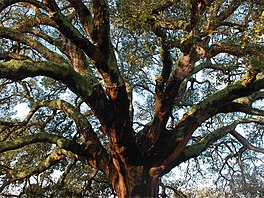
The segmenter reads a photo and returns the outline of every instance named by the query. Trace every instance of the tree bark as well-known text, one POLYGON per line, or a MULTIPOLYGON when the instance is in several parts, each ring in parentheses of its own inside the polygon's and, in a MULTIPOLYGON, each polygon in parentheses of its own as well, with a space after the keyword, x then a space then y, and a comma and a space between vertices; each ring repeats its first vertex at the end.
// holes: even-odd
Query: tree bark
POLYGON ((124 172, 120 169, 112 175, 112 184, 119 198, 128 197, 158 197, 159 177, 157 176, 151 176, 150 173, 150 169, 142 166, 128 166, 124 172))

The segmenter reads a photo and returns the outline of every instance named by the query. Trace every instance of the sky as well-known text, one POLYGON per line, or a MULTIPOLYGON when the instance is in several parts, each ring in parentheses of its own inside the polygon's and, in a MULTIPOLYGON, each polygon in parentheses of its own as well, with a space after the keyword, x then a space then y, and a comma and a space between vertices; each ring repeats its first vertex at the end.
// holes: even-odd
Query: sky
POLYGON ((22 119, 26 117, 30 110, 30 109, 26 103, 20 103, 18 104, 14 107, 14 110, 18 113, 15 113, 17 114, 12 116, 13 119, 16 118, 22 119))

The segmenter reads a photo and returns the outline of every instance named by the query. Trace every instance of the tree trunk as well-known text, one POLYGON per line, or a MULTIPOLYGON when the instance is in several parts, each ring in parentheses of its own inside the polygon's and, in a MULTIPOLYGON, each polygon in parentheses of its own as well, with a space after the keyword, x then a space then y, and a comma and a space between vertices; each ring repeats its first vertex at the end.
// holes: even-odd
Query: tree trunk
POLYGON ((124 174, 121 173, 121 169, 115 173, 112 177, 111 181, 114 188, 119 198, 130 197, 158 197, 159 177, 155 177, 149 175, 149 169, 143 170, 145 169, 141 166, 137 166, 133 167, 127 167, 124 174))

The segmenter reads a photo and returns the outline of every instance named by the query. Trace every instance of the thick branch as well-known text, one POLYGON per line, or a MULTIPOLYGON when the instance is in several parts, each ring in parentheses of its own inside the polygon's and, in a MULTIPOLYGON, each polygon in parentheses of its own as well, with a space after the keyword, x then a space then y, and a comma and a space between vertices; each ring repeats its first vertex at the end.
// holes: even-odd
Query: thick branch
MULTIPOLYGON (((247 123, 255 122, 256 123, 263 124, 264 122, 262 118, 248 118, 246 119, 240 119, 233 122, 232 124, 219 128, 212 132, 206 135, 200 140, 196 143, 192 145, 188 146, 185 147, 183 151, 176 160, 172 162, 172 163, 168 168, 164 170, 163 174, 167 173, 168 172, 174 167, 190 159, 198 156, 208 148, 215 142, 225 136, 229 133, 235 136, 237 133, 235 130, 236 126, 240 124, 247 123)), ((236 138, 246 147, 244 148, 250 149, 257 152, 262 152, 262 154, 264 150, 261 148, 255 147, 249 144, 247 140, 244 138, 239 136, 239 133, 236 138)))
MULTIPOLYGON (((189 117, 196 118, 195 122, 199 124, 216 113, 221 112, 221 108, 227 104, 238 98, 239 98, 250 95, 264 87, 264 75, 262 74, 259 75, 255 81, 256 74, 251 73, 251 71, 248 71, 240 80, 215 93, 196 105, 187 112, 183 118, 183 120, 184 120, 189 117)), ((177 126, 181 126, 181 122, 179 122, 177 126)))
POLYGON ((11 60, 13 59, 18 60, 22 60, 31 59, 27 56, 21 55, 17 53, 1 53, 0 56, 0 60, 11 60))
POLYGON ((92 15, 89 10, 84 3, 80 0, 69 0, 69 1, 74 7, 74 8, 78 14, 83 27, 86 32, 89 36, 92 36, 94 27, 92 19, 92 15))
MULTIPOLYGON (((184 47, 185 50, 182 54, 179 61, 177 61, 176 65, 173 71, 172 70, 173 63, 171 54, 170 53, 170 45, 168 41, 167 35, 165 30, 155 25, 155 17, 152 18, 148 19, 148 22, 151 26, 153 31, 156 35, 162 39, 162 44, 160 52, 161 58, 163 64, 162 71, 156 78, 156 85, 155 89, 156 93, 155 109, 155 113, 154 118, 149 130, 146 130, 146 143, 143 143, 147 149, 153 147, 159 138, 161 131, 164 131, 165 128, 173 107, 175 99, 178 93, 180 86, 182 82, 189 74, 193 69, 194 64, 196 61, 196 56, 193 49, 191 44, 184 47)), ((161 9, 173 5, 173 1, 172 3, 167 2, 161 9)), ((155 16, 158 12, 159 9, 155 10, 155 8, 152 13, 155 16)))
POLYGON ((235 83, 230 85, 223 89, 215 93, 193 107, 184 115, 182 119, 177 125, 174 130, 174 136, 169 143, 163 158, 164 160, 163 164, 162 169, 166 169, 166 167, 170 167, 170 164, 175 162, 173 161, 178 158, 176 157, 180 156, 185 146, 189 140, 192 134, 197 128, 203 122, 210 117, 222 111, 222 107, 226 104, 234 100, 234 99, 249 95, 256 91, 261 90, 264 86, 264 75, 260 75, 258 79, 254 81, 251 76, 247 73, 243 78, 235 83))
POLYGON ((196 157, 200 155, 200 154, 208 148, 215 142, 223 137, 227 134, 234 130, 238 123, 236 122, 235 122, 230 125, 222 127, 210 133, 204 137, 197 143, 193 145, 189 146, 186 146, 183 152, 184 157, 184 161, 186 161, 194 157, 196 157))
MULTIPOLYGON (((49 8, 48 11, 51 17, 56 23, 58 26, 60 31, 75 45, 79 48, 83 50, 95 65, 102 76, 107 87, 119 87, 124 86, 123 80, 119 72, 117 65, 113 48, 110 41, 110 36, 109 32, 110 30, 109 19, 108 6, 105 1, 97 1, 93 2, 94 16, 94 28, 93 35, 91 38, 95 44, 93 44, 76 29, 65 16, 61 13, 59 8, 55 1, 53 0, 51 1, 44 1, 45 5, 49 8)), ((112 97, 112 93, 107 94, 111 100, 112 97)))
MULTIPOLYGON (((94 26, 93 33, 91 38, 95 44, 100 50, 103 55, 102 62, 100 63, 96 63, 95 65, 102 76, 104 80, 106 87, 107 93, 110 99, 114 100, 117 98, 112 94, 116 95, 112 89, 112 88, 117 89, 121 91, 126 91, 121 87, 125 86, 124 81, 120 73, 114 51, 110 38, 110 28, 109 9, 108 4, 106 0, 92 0, 93 10, 93 22, 94 26)), ((125 95, 125 92, 120 95, 125 95)), ((128 100, 125 97, 124 100, 128 100)))
POLYGON ((53 62, 24 60, 22 61, 13 60, 9 61, 0 63, 0 78, 6 78, 18 80, 28 77, 32 77, 40 75, 50 77, 56 80, 61 81, 67 85, 74 92, 80 95, 86 95, 90 96, 92 93, 95 85, 99 84, 97 79, 91 74, 89 79, 81 76, 72 69, 70 65, 66 64, 57 64, 53 62))
POLYGON ((107 50, 106 51, 102 53, 106 54, 105 53, 109 54, 110 34, 110 28, 109 13, 109 9, 107 3, 107 1, 103 0, 93 0, 92 2, 94 18, 93 16, 94 30, 92 37, 93 41, 98 45, 101 51, 107 50), (103 45, 105 48, 107 49, 103 49, 103 45))
POLYGON ((264 110, 259 109, 255 108, 252 107, 252 103, 257 100, 262 99, 263 99, 264 96, 262 92, 260 91, 258 92, 254 92, 253 94, 246 97, 238 98, 227 104, 223 106, 222 110, 218 111, 223 113, 234 112, 241 112, 249 114, 254 115, 264 116, 264 110))
POLYGON ((27 35, 20 32, 14 29, 9 28, 1 26, 0 27, 0 38, 6 38, 20 42, 31 47, 38 52, 45 58, 50 61, 56 62, 59 63, 65 63, 67 62, 63 57, 56 53, 52 51, 43 45, 38 41, 32 38, 27 35))
POLYGON ((89 145, 85 144, 81 145, 73 141, 64 138, 60 136, 43 132, 40 132, 35 134, 17 138, 13 140, 8 140, 1 142, 0 143, 0 153, 21 148, 30 144, 41 142, 55 144, 61 149, 65 150, 64 153, 66 156, 75 157, 82 161, 91 165, 96 168, 97 168, 102 171, 107 175, 111 174, 110 173, 109 170, 109 166, 111 162, 109 159, 108 153, 103 149, 98 148, 98 151, 94 148, 90 148, 89 145))
POLYGON ((26 2, 34 5, 40 8, 44 8, 45 6, 41 3, 39 1, 33 0, 2 0, 0 3, 0 12, 1 12, 6 8, 9 6, 11 6, 13 4, 20 2, 26 2))
POLYGON ((73 106, 69 103, 65 101, 61 100, 55 100, 51 101, 43 101, 38 104, 38 105, 43 106, 47 106, 52 109, 55 110, 61 110, 70 118, 75 122, 78 131, 84 136, 85 140, 85 146, 95 153, 96 154, 97 153, 104 149, 99 140, 96 134, 93 130, 92 127, 86 118, 80 113, 78 109, 73 106))
POLYGON ((162 72, 157 76, 156 81, 157 85, 160 86, 160 85, 164 86, 164 85, 168 80, 171 73, 172 68, 173 64, 171 55, 169 50, 165 43, 163 43, 160 50, 160 54, 162 63, 163 63, 162 72))
POLYGON ((60 31, 78 47, 81 48, 94 63, 100 63, 102 59, 102 55, 98 48, 94 45, 78 31, 62 13, 61 13, 59 8, 55 1, 51 0, 52 1, 43 1, 45 5, 49 8, 48 11, 51 17, 56 23, 58 26, 60 31))
POLYGON ((55 149, 48 157, 39 164, 30 169, 19 172, 14 171, 9 169, 10 170, 6 170, 6 171, 13 181, 20 180, 22 180, 33 175, 42 173, 44 171, 48 169, 55 164, 65 157, 65 155, 63 155, 62 150, 58 149, 55 149))
POLYGON ((55 79, 60 80, 66 79, 70 75, 74 75, 74 70, 67 64, 57 64, 53 62, 39 61, 35 61, 25 60, 21 61, 15 60, 10 60, 12 61, 8 61, 0 63, 0 77, 3 78, 7 78, 17 80, 22 79, 28 77, 32 77, 40 75, 51 77, 55 79))
POLYGON ((224 9, 217 17, 217 19, 219 22, 220 23, 225 21, 225 19, 226 19, 233 14, 236 9, 241 5, 241 1, 235 0, 233 0, 228 7, 229 8, 224 9))
POLYGON ((14 79, 22 79, 26 77, 30 77, 39 75, 43 75, 48 76, 61 81, 67 85, 71 90, 84 98, 84 99, 90 106, 105 128, 106 132, 109 129, 109 135, 113 136, 113 140, 117 141, 119 145, 128 147, 130 151, 126 154, 130 154, 134 153, 135 144, 133 136, 133 130, 130 122, 129 113, 129 101, 124 100, 116 101, 126 105, 119 109, 118 106, 114 108, 110 109, 108 101, 100 85, 93 75, 89 78, 81 76, 72 69, 70 65, 64 64, 57 64, 52 62, 38 61, 40 62, 26 61, 15 61, 11 61, 0 63, 0 77, 14 79), (114 133, 110 133, 113 129, 112 126, 117 127, 118 134, 114 133), (109 114, 104 113, 108 112, 109 114))
POLYGON ((227 66, 223 64, 214 64, 209 60, 205 60, 207 61, 203 62, 196 66, 192 72, 192 74, 195 74, 202 70, 206 68, 209 68, 217 71, 221 71, 221 72, 225 73, 229 71, 233 70, 233 67, 227 66))
POLYGON ((57 39, 53 38, 39 30, 30 29, 25 31, 33 34, 36 36, 41 38, 45 40, 51 44, 55 46, 68 57, 75 71, 82 75, 89 77, 93 74, 89 66, 89 63, 86 56, 85 56, 84 52, 75 45, 67 38, 62 35, 60 36, 63 38, 57 39))
POLYGON ((196 26, 199 19, 199 13, 198 4, 200 4, 200 1, 194 0, 190 0, 190 24, 193 29, 196 26))
MULTIPOLYGON (((55 28, 58 29, 58 27, 54 21, 49 18, 49 16, 43 13, 41 13, 37 8, 33 10, 37 13, 34 17, 29 20, 22 21, 18 24, 15 25, 13 29, 21 32, 21 34, 24 33, 29 33, 41 38, 50 43, 50 44, 55 46, 70 59, 71 63, 73 66, 74 70, 83 75, 85 75, 87 69, 89 69, 88 64, 87 58, 84 54, 84 52, 77 47, 68 39, 62 35, 60 35, 61 39, 54 38, 50 36, 41 30, 39 29, 39 25, 47 25, 55 28)), ((89 72, 90 74, 93 72, 89 72)))
POLYGON ((89 79, 87 76, 83 76, 79 74, 73 70, 70 65, 66 64, 57 64, 53 62, 37 61, 31 61, 27 60, 23 61, 16 61, 11 61, 0 63, 0 78, 7 78, 17 80, 22 79, 28 77, 32 77, 40 75, 50 77, 56 80, 61 81, 67 85, 73 92, 80 96, 84 98, 89 105, 97 116, 102 120, 106 119, 107 115, 105 115, 106 110, 108 102, 103 90, 98 81, 93 74, 89 75, 89 79))
POLYGON ((215 56, 220 53, 227 53, 236 56, 240 57, 248 55, 250 55, 258 56, 262 59, 264 59, 264 52, 263 48, 259 47, 251 46, 249 45, 242 48, 239 46, 234 46, 226 44, 223 44, 219 45, 215 44, 211 46, 207 52, 207 58, 211 58, 215 56))
MULTIPOLYGON (((177 83, 176 84, 170 82, 169 81, 168 86, 165 86, 170 76, 173 64, 170 52, 164 41, 161 47, 160 54, 163 65, 161 73, 156 77, 155 96, 156 101, 155 102, 155 113, 154 118, 152 124, 147 132, 146 136, 148 141, 150 145, 154 144, 157 140, 161 131, 166 127, 166 124, 172 109, 173 103, 177 90, 177 83), (176 88, 176 89, 170 89, 174 87, 176 88)), ((144 146, 148 147, 147 145, 144 146)))
POLYGON ((39 142, 45 142, 49 143, 56 144, 61 148, 69 150, 73 150, 69 147, 75 146, 76 148, 81 146, 73 142, 65 139, 60 136, 46 133, 44 132, 17 138, 14 140, 12 140, 0 142, 0 153, 21 148, 27 145, 39 142))
MULTIPOLYGON (((22 61, 24 62, 16 61, 10 61, 6 62, 0 64, 0 76, 3 77, 16 79, 20 78, 24 78, 30 76, 34 76, 40 74, 47 74, 47 76, 55 76, 55 80, 57 77, 62 78, 56 80, 63 80, 63 81, 67 80, 66 84, 74 85, 70 79, 74 79, 78 87, 74 87, 75 90, 79 88, 79 87, 83 85, 86 89, 78 91, 87 92, 82 94, 89 97, 93 92, 93 87, 92 83, 90 88, 88 81, 92 80, 84 78, 81 80, 81 77, 77 75, 77 73, 72 70, 68 65, 59 65, 51 63, 46 62, 42 62, 22 61), (82 81, 77 82, 78 79, 82 81), (76 75, 76 77, 73 76, 76 75)), ((73 106, 66 102, 61 100, 56 100, 51 102, 45 101, 42 102, 38 105, 46 105, 53 109, 60 109, 64 111, 67 115, 75 121, 77 126, 79 130, 85 137, 87 141, 91 141, 88 146, 93 144, 101 148, 98 150, 102 150, 100 142, 96 135, 93 131, 91 126, 83 115, 78 112, 73 106)), ((93 108, 98 108, 97 106, 93 108)))
POLYGON ((249 106, 249 104, 243 104, 236 102, 232 102, 228 104, 224 106, 223 106, 222 110, 218 111, 223 113, 230 112, 242 112, 248 114, 255 115, 264 116, 264 110, 262 110, 249 106))

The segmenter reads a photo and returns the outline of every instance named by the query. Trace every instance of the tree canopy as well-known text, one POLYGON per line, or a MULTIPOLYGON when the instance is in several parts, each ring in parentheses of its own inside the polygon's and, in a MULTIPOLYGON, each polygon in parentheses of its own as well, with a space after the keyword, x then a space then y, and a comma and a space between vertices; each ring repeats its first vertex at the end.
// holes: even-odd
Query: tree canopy
POLYGON ((186 169, 189 174, 203 170, 220 173, 215 185, 234 194, 243 192, 246 196, 262 197, 263 193, 263 181, 264 91, 264 50, 263 46, 264 18, 264 7, 262 1, 244 0, 163 0, 159 1, 147 0, 128 1, 124 0, 0 0, 0 93, 0 195, 6 195, 73 196, 90 196, 149 197, 166 196, 165 191, 159 192, 159 185, 165 187, 160 178, 184 163, 191 162, 192 169, 186 169), (24 116, 16 115, 23 106, 24 116), (238 182, 249 189, 239 189, 238 182))

